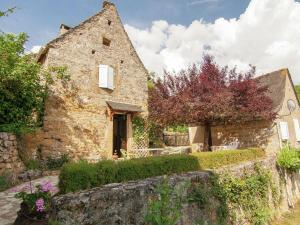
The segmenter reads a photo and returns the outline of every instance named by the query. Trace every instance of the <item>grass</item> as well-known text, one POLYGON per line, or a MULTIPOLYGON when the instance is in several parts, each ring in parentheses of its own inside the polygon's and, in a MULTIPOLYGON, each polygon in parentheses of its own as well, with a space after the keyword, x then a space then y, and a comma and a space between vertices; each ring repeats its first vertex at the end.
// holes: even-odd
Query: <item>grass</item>
POLYGON ((300 223, 300 201, 295 207, 292 212, 291 212, 284 214, 280 220, 274 221, 273 225, 299 225, 300 223))

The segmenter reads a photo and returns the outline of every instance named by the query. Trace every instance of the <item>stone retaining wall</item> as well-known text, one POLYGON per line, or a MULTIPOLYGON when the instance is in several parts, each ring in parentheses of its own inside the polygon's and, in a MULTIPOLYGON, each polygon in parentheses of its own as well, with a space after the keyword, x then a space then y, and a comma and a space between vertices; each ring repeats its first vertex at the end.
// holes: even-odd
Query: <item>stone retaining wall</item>
POLYGON ((17 147, 17 143, 16 136, 13 134, 8 133, 0 132, 0 174, 1 174, 8 171, 12 171, 15 173, 19 172, 23 170, 24 166, 18 155, 17 147))
MULTIPOLYGON (((101 187, 76 193, 71 193, 54 198, 53 205, 52 216, 63 224, 68 225, 79 224, 83 225, 87 224, 104 225, 112 224, 127 225, 140 225, 144 224, 144 216, 147 210, 147 204, 149 200, 157 197, 154 193, 155 187, 163 181, 165 177, 156 177, 143 180, 119 184, 111 184, 101 187)), ((275 162, 275 158, 268 158, 259 162, 263 167, 272 171, 275 184, 280 190, 282 198, 282 202, 276 213, 278 215, 287 210, 300 197, 299 192, 300 179, 299 174, 291 174, 286 178, 287 183, 280 181, 280 176, 276 168, 275 162)), ((196 225, 197 217, 205 215, 212 221, 216 220, 216 207, 209 207, 212 209, 200 209, 193 203, 185 203, 182 210, 179 225, 196 225)), ((197 171, 179 175, 174 175, 167 178, 172 188, 188 181, 194 183, 201 183, 206 184, 208 179, 212 171, 197 171)), ((220 169, 213 172, 220 173, 228 172, 236 176, 242 176, 244 172, 254 170, 256 161, 220 169)), ((187 193, 183 193, 185 196, 187 193)))

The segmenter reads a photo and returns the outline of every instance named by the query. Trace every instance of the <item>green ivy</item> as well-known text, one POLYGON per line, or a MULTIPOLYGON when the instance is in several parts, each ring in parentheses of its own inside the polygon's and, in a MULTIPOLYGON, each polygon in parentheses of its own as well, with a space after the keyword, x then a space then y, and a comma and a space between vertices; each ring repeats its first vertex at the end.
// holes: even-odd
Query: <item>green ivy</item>
POLYGON ((272 211, 269 204, 269 193, 271 192, 274 207, 280 203, 279 191, 273 183, 271 173, 268 171, 256 165, 254 173, 246 173, 239 177, 227 174, 218 175, 214 175, 205 182, 201 183, 192 184, 192 190, 189 196, 189 202, 196 203, 198 207, 202 212, 198 224, 205 224, 224 225, 228 224, 228 220, 234 221, 239 224, 246 220, 252 225, 259 225, 268 223, 270 220, 272 215, 272 211), (217 218, 212 217, 206 212, 216 213, 217 218))
POLYGON ((278 204, 278 192, 275 186, 272 181, 272 177, 269 171, 265 170, 258 166, 255 167, 255 173, 244 174, 242 177, 238 178, 231 175, 223 175, 220 179, 220 184, 223 188, 223 192, 226 198, 227 204, 229 205, 231 214, 230 215, 233 220, 241 222, 244 218, 251 223, 249 224, 258 225, 265 224, 269 222, 271 218, 272 214, 269 204, 269 194, 271 190, 274 205, 278 204), (242 209, 243 215, 241 213, 237 213, 239 209, 242 209), (235 214, 231 213, 235 211, 235 214))
POLYGON ((164 181, 156 187, 155 192, 157 194, 156 198, 149 201, 148 210, 145 216, 145 221, 147 225, 172 225, 177 224, 181 216, 182 204, 185 202, 184 197, 184 190, 186 190, 190 183, 182 183, 179 187, 171 188, 167 181, 164 181))

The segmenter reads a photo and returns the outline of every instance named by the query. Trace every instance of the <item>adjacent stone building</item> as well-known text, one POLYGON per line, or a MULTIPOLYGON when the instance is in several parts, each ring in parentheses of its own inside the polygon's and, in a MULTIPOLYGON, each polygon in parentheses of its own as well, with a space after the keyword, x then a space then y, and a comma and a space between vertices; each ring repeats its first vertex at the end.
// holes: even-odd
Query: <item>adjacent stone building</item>
MULTIPOLYGON (((273 101, 273 110, 278 114, 274 122, 263 121, 256 121, 240 124, 217 126, 213 126, 211 130, 212 136, 212 145, 216 147, 221 146, 220 150, 231 146, 240 148, 255 147, 262 147, 270 154, 276 153, 284 144, 288 142, 292 146, 299 148, 300 146, 300 129, 299 125, 300 117, 300 112, 299 101, 288 69, 283 69, 258 77, 257 79, 260 85, 266 85, 270 88, 268 94, 273 101)), ((189 128, 190 140, 194 150, 200 149, 204 141, 204 128, 201 126, 189 128)))
POLYGON ((21 140, 23 148, 32 156, 39 154, 43 157, 56 156, 67 153, 74 159, 88 159, 95 160, 103 158, 110 158, 114 152, 120 155, 120 148, 130 150, 132 143, 132 116, 138 113, 147 114, 147 101, 148 97, 147 80, 147 71, 137 54, 124 28, 114 4, 104 0, 103 8, 100 12, 73 28, 61 24, 60 31, 60 36, 47 44, 39 53, 38 60, 44 67, 55 66, 66 66, 70 77, 70 82, 62 82, 57 80, 47 100, 43 127, 34 134, 25 135, 21 140))

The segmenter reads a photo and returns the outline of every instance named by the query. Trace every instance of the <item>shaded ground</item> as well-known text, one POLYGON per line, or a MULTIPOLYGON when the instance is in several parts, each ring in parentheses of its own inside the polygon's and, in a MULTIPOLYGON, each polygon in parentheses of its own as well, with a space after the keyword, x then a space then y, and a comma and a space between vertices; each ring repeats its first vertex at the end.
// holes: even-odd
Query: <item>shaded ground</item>
POLYGON ((299 202, 292 211, 283 215, 282 219, 278 221, 274 221, 274 225, 300 225, 300 202, 299 202))
MULTIPOLYGON (((0 225, 12 225, 15 220, 17 216, 17 212, 19 211, 20 205, 20 200, 16 199, 14 196, 16 194, 16 190, 20 190, 25 187, 29 185, 29 182, 27 182, 2 192, 0 192, 0 225)), ((45 176, 47 177, 40 178, 32 181, 33 186, 35 186, 42 183, 46 181, 49 181, 55 185, 57 185, 58 181, 58 176, 45 176)))

